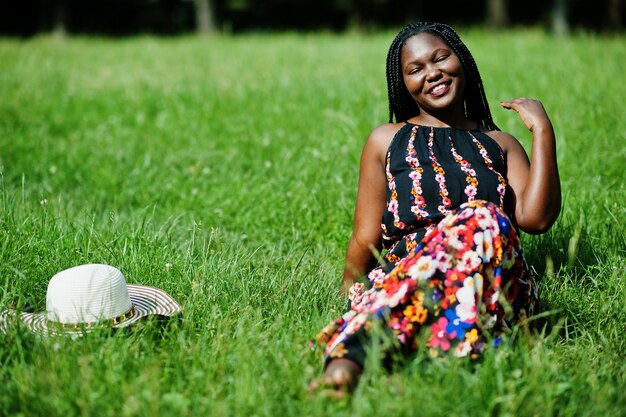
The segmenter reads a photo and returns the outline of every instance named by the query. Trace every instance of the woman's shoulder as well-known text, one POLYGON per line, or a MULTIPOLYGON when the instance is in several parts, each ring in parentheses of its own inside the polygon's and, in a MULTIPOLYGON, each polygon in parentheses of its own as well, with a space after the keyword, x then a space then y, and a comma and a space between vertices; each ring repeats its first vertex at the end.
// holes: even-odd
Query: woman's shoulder
POLYGON ((481 130, 481 132, 490 138, 497 143, 504 152, 507 153, 513 149, 518 149, 521 145, 519 141, 515 137, 508 133, 503 131, 497 130, 481 130))
POLYGON ((369 135, 366 146, 371 146, 380 149, 382 149, 385 153, 391 143, 400 130, 408 124, 404 123, 387 123, 378 126, 373 129, 369 135))
POLYGON ((393 140, 406 123, 387 123, 375 127, 370 133, 363 149, 362 159, 376 161, 383 166, 385 161, 387 152, 393 140))

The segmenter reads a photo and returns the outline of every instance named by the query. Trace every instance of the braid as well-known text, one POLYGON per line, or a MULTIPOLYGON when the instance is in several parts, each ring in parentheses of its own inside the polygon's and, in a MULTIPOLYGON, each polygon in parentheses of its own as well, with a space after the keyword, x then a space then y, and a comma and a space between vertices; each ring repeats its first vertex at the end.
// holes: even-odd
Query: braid
POLYGON ((408 39, 417 34, 425 32, 433 34, 444 40, 452 49, 460 60, 466 81, 463 96, 465 111, 467 117, 480 123, 484 128, 492 130, 499 130, 492 118, 484 90, 483 84, 475 61, 467 47, 461 40, 457 33, 450 26, 440 23, 423 22, 410 24, 403 28, 396 36, 391 45, 387 56, 386 69, 388 91, 389 113, 389 122, 392 123, 394 119, 398 122, 405 121, 414 116, 419 114, 419 108, 407 90, 402 77, 401 60, 401 54, 402 48, 408 39))

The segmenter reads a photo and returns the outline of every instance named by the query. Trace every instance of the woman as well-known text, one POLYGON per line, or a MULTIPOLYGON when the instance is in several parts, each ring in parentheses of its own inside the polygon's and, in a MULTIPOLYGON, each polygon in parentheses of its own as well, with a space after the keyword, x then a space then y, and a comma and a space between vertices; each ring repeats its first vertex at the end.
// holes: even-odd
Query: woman
POLYGON ((478 356, 489 342, 498 343, 498 336, 515 322, 525 319, 536 312, 538 298, 534 282, 523 259, 516 229, 535 234, 547 231, 558 217, 561 199, 553 128, 541 102, 522 98, 500 102, 501 107, 515 110, 533 135, 530 162, 521 144, 512 136, 499 130, 492 120, 480 76, 473 57, 453 29, 440 23, 410 24, 399 32, 390 47, 387 59, 387 77, 390 120, 372 131, 363 149, 353 231, 348 245, 343 284, 351 302, 350 310, 325 328, 317 337, 318 342, 326 346, 325 374, 310 387, 330 386, 339 394, 353 388, 363 370, 366 344, 374 324, 380 324, 392 337, 399 351, 407 353, 426 348, 433 355, 478 356), (382 265, 377 266, 375 252, 385 252, 382 265), (365 275, 365 283, 357 281, 365 275))

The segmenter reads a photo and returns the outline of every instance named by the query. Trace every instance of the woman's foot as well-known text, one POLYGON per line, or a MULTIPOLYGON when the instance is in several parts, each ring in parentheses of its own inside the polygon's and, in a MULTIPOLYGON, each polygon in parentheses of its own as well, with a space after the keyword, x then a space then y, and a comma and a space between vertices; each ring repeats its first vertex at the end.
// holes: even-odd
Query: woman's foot
POLYGON ((362 372, 362 367, 351 360, 347 359, 333 359, 328 364, 323 376, 313 381, 309 385, 309 391, 321 391, 323 395, 332 398, 341 399, 353 391, 362 372))

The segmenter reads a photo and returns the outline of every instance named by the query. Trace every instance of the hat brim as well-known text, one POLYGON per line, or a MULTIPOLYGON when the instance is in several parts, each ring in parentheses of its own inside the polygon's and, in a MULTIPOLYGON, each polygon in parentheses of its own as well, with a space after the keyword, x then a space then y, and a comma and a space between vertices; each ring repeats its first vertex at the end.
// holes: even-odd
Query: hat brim
MULTIPOLYGON (((155 287, 133 284, 128 284, 128 292, 131 302, 134 307, 133 314, 121 322, 110 326, 113 328, 122 328, 130 326, 145 317, 155 315, 165 317, 170 317, 180 313, 182 309, 178 303, 165 291, 155 287)), ((78 336, 91 330, 86 328, 69 329, 61 327, 49 322, 45 312, 41 313, 32 313, 22 312, 18 314, 16 310, 7 310, 0 313, 0 332, 7 333, 16 319, 25 327, 34 333, 42 336, 61 335, 68 334, 74 336, 78 336)))

